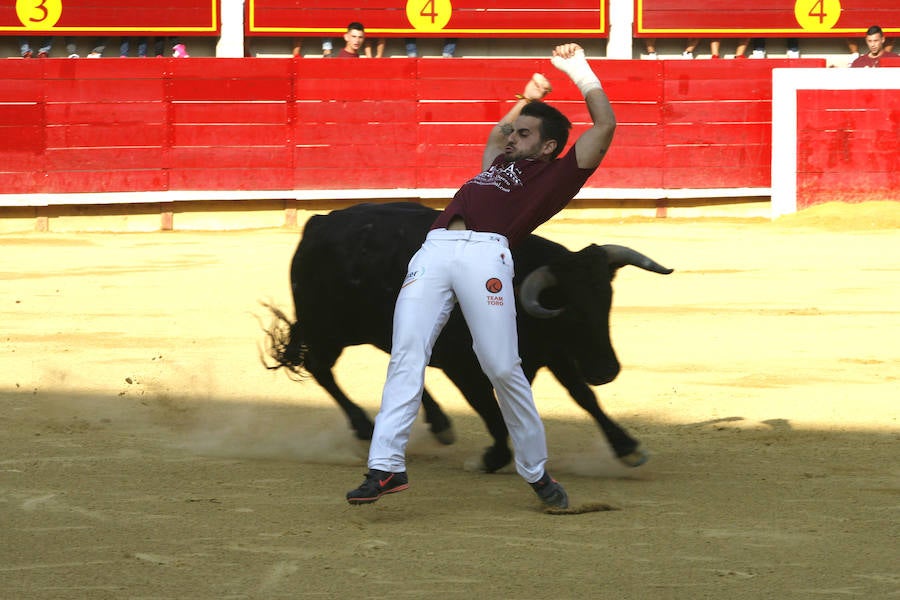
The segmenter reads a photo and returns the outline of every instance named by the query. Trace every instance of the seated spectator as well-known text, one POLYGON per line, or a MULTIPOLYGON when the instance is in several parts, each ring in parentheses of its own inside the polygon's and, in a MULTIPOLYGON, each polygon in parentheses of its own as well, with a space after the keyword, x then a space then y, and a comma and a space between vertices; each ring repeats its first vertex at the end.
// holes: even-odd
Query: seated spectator
MULTIPOLYGON (((442 50, 442 57, 447 58, 454 57, 456 51, 458 39, 456 38, 445 38, 442 50)), ((407 57, 412 58, 418 57, 418 53, 417 42, 415 38, 406 38, 405 45, 407 57)))
MULTIPOLYGON (((51 37, 45 37, 41 39, 38 49, 37 58, 43 58, 48 57, 52 48, 53 38, 51 37)), ((31 58, 33 55, 33 51, 30 40, 26 38, 19 38, 20 54, 22 58, 31 58)))
POLYGON ((130 48, 132 43, 136 44, 137 48, 137 57, 146 57, 149 44, 149 38, 145 37, 137 38, 122 37, 120 43, 120 57, 129 57, 130 48))
POLYGON ((157 37, 159 38, 154 38, 154 51, 156 57, 165 57, 167 52, 166 48, 170 48, 172 52, 171 56, 175 58, 189 58, 189 55, 184 44, 177 38, 157 37))
POLYGON ((105 50, 108 43, 108 38, 95 38, 91 51, 87 55, 88 58, 100 58, 105 50))
POLYGON ((879 67, 881 58, 886 57, 900 57, 899 55, 887 49, 883 32, 880 26, 874 25, 867 30, 865 41, 869 51, 859 56, 850 66, 853 68, 879 67))
MULTIPOLYGON (((322 56, 325 57, 331 57, 333 50, 333 42, 331 38, 325 38, 321 40, 322 56)), ((302 50, 304 38, 298 37, 294 37, 293 42, 292 57, 302 57, 302 50)))
MULTIPOLYGON (((90 46, 91 50, 85 55, 89 58, 101 58, 109 42, 109 38, 94 38, 90 46)), ((78 49, 78 41, 83 38, 70 37, 66 37, 65 40, 67 54, 68 58, 79 58, 80 56, 78 49)))
POLYGON ((786 52, 787 58, 800 58, 799 40, 796 38, 787 38, 786 42, 787 46, 787 50, 786 52))
MULTIPOLYGON (((685 49, 682 54, 683 58, 693 59, 695 56, 695 52, 696 48, 699 44, 700 38, 688 39, 685 49)), ((721 40, 717 39, 710 40, 711 59, 716 59, 720 58, 720 54, 721 40)))
POLYGON ((848 66, 852 64, 859 56, 859 47, 858 43, 855 39, 851 38, 847 38, 846 42, 848 46, 849 58, 848 66))
POLYGON ((375 44, 375 52, 373 57, 373 48, 372 43, 369 39, 365 39, 363 49, 365 57, 370 58, 374 57, 377 58, 382 58, 383 56, 386 45, 386 38, 378 38, 375 44))
MULTIPOLYGON (((767 40, 764 38, 744 38, 739 40, 735 53, 735 58, 744 58, 746 50, 748 46, 752 47, 752 52, 749 58, 760 59, 767 57, 767 40)), ((788 58, 800 58, 799 41, 797 38, 786 38, 787 49, 786 54, 788 58)))
POLYGON ((763 38, 752 38, 751 40, 752 52, 749 58, 759 59, 766 58, 767 53, 766 50, 766 40, 763 38))

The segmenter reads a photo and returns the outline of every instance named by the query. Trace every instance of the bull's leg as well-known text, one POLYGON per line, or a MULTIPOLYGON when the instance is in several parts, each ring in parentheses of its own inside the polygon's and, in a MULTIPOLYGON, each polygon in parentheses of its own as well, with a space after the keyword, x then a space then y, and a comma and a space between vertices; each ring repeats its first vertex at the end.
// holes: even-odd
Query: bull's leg
POLYGON ((308 351, 306 358, 306 368, 313 377, 335 400, 345 413, 357 438, 361 440, 371 440, 374 428, 374 424, 362 408, 355 404, 336 383, 331 369, 336 361, 337 355, 331 360, 324 360, 308 351))
POLYGON ((471 365, 462 367, 444 365, 444 370, 449 379, 456 385, 471 406, 482 419, 489 433, 494 440, 494 444, 486 449, 482 457, 482 466, 484 471, 489 473, 497 471, 510 463, 513 457, 508 441, 508 432, 490 382, 480 369, 471 365))
MULTIPOLYGON (((354 403, 337 384, 333 374, 332 368, 338 356, 331 354, 333 359, 322 359, 319 355, 308 352, 306 356, 306 368, 317 382, 331 395, 346 414, 356 437, 361 440, 371 440, 374 428, 374 424, 363 409, 354 403)), ((426 420, 430 426, 430 431, 441 443, 449 445, 455 442, 455 434, 450 420, 426 389, 423 393, 422 402, 426 420)))
POLYGON ((426 389, 424 389, 422 397, 422 404, 425 414, 426 422, 429 423, 429 428, 431 432, 440 443, 447 445, 452 444, 457 440, 450 420, 426 389))
POLYGON ((565 387, 576 402, 594 418, 613 450, 618 459, 629 466, 638 466, 647 461, 647 455, 639 449, 640 443, 631 436, 602 410, 592 389, 587 385, 579 374, 575 365, 568 361, 549 364, 548 367, 560 383, 565 387))

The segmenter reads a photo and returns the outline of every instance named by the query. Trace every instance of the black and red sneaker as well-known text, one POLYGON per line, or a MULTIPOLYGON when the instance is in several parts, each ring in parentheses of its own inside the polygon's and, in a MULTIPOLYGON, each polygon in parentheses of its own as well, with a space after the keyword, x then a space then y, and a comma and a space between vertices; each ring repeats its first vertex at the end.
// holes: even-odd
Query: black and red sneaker
POLYGON ((568 497, 563 487, 545 471, 542 477, 536 482, 530 484, 534 491, 545 505, 557 508, 568 508, 568 497))
POLYGON ((408 489, 409 485, 406 472, 393 473, 372 469, 365 475, 366 479, 357 489, 349 491, 346 495, 347 501, 351 504, 355 505, 371 503, 376 501, 383 495, 402 491, 408 489))

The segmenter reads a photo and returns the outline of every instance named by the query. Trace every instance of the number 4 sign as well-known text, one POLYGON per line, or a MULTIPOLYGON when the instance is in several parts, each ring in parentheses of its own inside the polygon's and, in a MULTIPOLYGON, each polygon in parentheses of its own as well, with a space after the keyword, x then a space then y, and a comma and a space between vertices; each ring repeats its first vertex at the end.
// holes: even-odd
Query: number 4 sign
POLYGON ((433 32, 443 30, 449 22, 452 14, 452 6, 450 0, 408 0, 406 6, 406 14, 410 24, 415 29, 421 31, 433 32))
POLYGON ((794 12, 797 22, 803 29, 811 31, 827 31, 833 28, 836 24, 841 15, 842 8, 839 0, 796 0, 794 8, 794 12))

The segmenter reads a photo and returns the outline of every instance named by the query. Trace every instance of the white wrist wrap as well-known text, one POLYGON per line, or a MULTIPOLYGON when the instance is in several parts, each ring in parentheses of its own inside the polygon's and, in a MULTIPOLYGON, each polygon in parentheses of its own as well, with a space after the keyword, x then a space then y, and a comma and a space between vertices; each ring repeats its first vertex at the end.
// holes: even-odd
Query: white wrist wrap
POLYGON ((575 53, 571 58, 563 58, 559 56, 552 57, 551 62, 555 67, 567 74, 584 96, 592 89, 602 89, 602 86, 597 76, 591 69, 585 57, 583 50, 579 49, 575 53))

